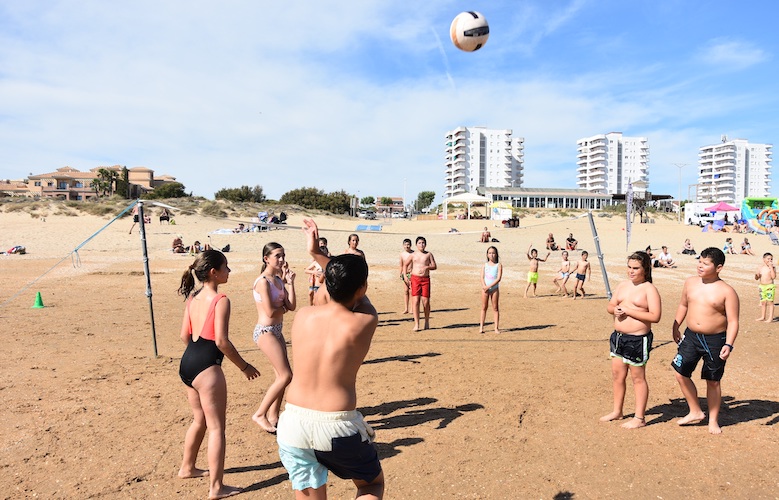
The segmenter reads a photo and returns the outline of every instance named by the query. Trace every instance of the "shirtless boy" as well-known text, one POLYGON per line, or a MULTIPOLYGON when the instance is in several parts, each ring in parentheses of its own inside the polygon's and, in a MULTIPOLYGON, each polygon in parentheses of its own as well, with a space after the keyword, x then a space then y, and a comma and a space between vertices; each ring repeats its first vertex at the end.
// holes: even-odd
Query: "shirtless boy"
POLYGON ((576 281, 573 292, 573 301, 577 298, 578 293, 580 290, 583 298, 585 296, 584 285, 585 279, 591 275, 591 267, 589 262, 587 261, 588 257, 588 251, 582 251, 580 260, 576 263, 575 274, 576 281))
POLYGON ((570 234, 566 240, 566 249, 569 250, 576 250, 577 244, 578 246, 578 241, 574 238, 572 233, 568 233, 570 234))
POLYGON ((423 236, 416 237, 416 248, 411 257, 412 264, 410 281, 412 308, 414 320, 414 326, 413 331, 420 331, 420 301, 424 311, 424 329, 429 329, 430 303, 430 271, 437 269, 437 265, 432 253, 426 251, 426 240, 423 236))
POLYGON ((570 267, 571 263, 568 259, 568 251, 564 250, 561 253, 562 260, 560 268, 554 278, 553 283, 556 287, 555 293, 562 293, 565 298, 569 295, 565 286, 570 276, 570 267))
POLYGON ((411 248, 411 240, 407 238, 403 240, 403 250, 400 254, 400 278, 403 283, 404 297, 404 309, 403 314, 406 314, 410 312, 411 304, 410 285, 410 281, 412 264, 411 259, 414 251, 411 248))
POLYGON ((139 206, 136 202, 136 204, 133 208, 131 214, 133 217, 133 223, 130 229, 129 234, 132 234, 133 228, 134 230, 135 225, 139 223, 139 206))
POLYGON ((527 251, 527 257, 530 263, 527 280, 527 284, 524 295, 524 298, 528 298, 528 292, 532 285, 533 291, 533 297, 536 297, 536 292, 538 280, 538 271, 540 262, 545 262, 549 256, 550 252, 547 253, 546 257, 542 259, 538 257, 538 254, 537 250, 532 248, 532 242, 527 251))
POLYGON ((771 253, 765 253, 763 256, 763 265, 761 265, 755 275, 755 280, 759 281, 760 300, 761 310, 761 317, 756 320, 758 321, 773 322, 774 310, 775 288, 774 279, 776 279, 776 271, 773 262, 773 257, 771 253))
POLYGON ((295 374, 286 394, 287 403, 277 426, 277 439, 281 461, 288 472, 297 499, 327 499, 328 470, 343 479, 352 479, 357 489, 356 497, 362 499, 382 499, 384 490, 384 477, 373 440, 374 433, 357 410, 356 379, 358 371, 368 353, 378 320, 377 312, 366 297, 368 268, 363 258, 346 254, 329 259, 319 252, 317 244, 317 227, 313 220, 305 219, 303 223, 309 252, 325 270, 325 282, 331 299, 326 304, 303 308, 296 315, 292 325, 291 337, 295 374))
POLYGON ((549 233, 548 237, 546 241, 546 249, 553 251, 555 251, 559 249, 554 239, 553 233, 549 233))
POLYGON ((688 278, 683 285, 682 295, 673 325, 673 339, 679 345, 677 354, 672 363, 676 379, 689 406, 689 413, 678 421, 678 425, 695 424, 707 417, 700 407, 696 386, 690 378, 699 360, 703 359, 701 377, 707 382, 707 400, 709 412, 709 433, 718 434, 722 432, 718 422, 721 399, 721 380, 727 360, 732 352, 739 328, 739 299, 734 289, 718 277, 725 262, 725 254, 719 248, 709 247, 702 251, 697 266, 697 276, 688 278), (686 317, 687 326, 683 338, 679 328, 686 317))
POLYGON ((628 280, 620 283, 608 304, 607 311, 614 316, 614 330, 610 338, 610 350, 613 391, 613 411, 599 419, 604 422, 623 418, 623 408, 626 389, 626 379, 629 372, 632 378, 635 397, 635 411, 632 419, 622 424, 622 428, 631 429, 639 428, 646 425, 645 416, 649 390, 645 375, 646 367, 652 347, 653 335, 651 328, 652 323, 658 323, 661 317, 661 297, 652 282, 651 271, 651 260, 647 253, 638 251, 628 257, 627 266, 628 280))
POLYGON ((480 242, 483 243, 489 243, 491 239, 491 234, 486 226, 485 226, 480 238, 480 242))

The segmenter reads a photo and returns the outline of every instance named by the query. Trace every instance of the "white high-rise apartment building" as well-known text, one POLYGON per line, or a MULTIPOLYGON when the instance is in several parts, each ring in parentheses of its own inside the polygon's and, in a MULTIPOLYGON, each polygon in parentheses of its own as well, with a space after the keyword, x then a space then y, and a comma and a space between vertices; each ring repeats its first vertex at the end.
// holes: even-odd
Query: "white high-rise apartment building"
POLYGON ((749 197, 769 197, 770 193, 772 144, 752 144, 743 139, 728 140, 724 135, 720 144, 699 147, 699 170, 697 196, 697 202, 716 202, 723 201, 733 204, 740 204, 743 199, 749 197))
POLYGON ((647 137, 623 137, 622 132, 611 132, 577 140, 577 187, 599 194, 623 194, 627 193, 629 183, 639 181, 639 187, 634 186, 634 191, 638 192, 647 190, 649 183, 649 147, 647 137))
POLYGON ((524 138, 513 138, 511 129, 488 129, 484 127, 459 127, 446 133, 445 147, 446 173, 445 198, 468 192, 475 193, 478 187, 522 187, 524 138))

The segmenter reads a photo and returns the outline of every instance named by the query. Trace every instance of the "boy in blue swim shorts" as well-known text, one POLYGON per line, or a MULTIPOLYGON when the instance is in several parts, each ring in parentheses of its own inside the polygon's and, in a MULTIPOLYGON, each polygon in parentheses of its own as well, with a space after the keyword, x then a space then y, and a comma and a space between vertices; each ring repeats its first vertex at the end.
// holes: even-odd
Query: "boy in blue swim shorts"
POLYGON ((689 406, 689 413, 676 423, 680 425, 695 424, 707 417, 699 405, 697 388, 690 378, 699 361, 703 360, 701 376, 706 381, 709 416, 708 428, 710 433, 719 435, 722 431, 717 420, 721 403, 721 379, 724 373, 725 364, 733 350, 739 327, 739 299, 734 289, 720 278, 719 274, 725 262, 725 254, 717 247, 709 247, 700 253, 697 268, 697 275, 686 280, 683 286, 682 297, 678 307, 672 330, 673 338, 678 345, 678 351, 671 365, 676 372, 675 377, 689 406), (680 332, 681 324, 686 320, 688 326, 683 337, 680 332))
POLYGON ((296 498, 326 498, 328 471, 343 479, 351 479, 357 488, 357 497, 383 498, 384 477, 373 440, 374 432, 356 409, 356 376, 368 352, 378 321, 377 312, 366 297, 368 269, 365 259, 357 255, 345 254, 330 258, 321 253, 317 244, 318 230, 313 220, 305 219, 303 223, 309 252, 324 270, 325 283, 330 299, 326 304, 300 309, 292 324, 291 339, 295 373, 287 390, 285 411, 281 414, 277 427, 277 439, 281 461, 288 472, 296 498))

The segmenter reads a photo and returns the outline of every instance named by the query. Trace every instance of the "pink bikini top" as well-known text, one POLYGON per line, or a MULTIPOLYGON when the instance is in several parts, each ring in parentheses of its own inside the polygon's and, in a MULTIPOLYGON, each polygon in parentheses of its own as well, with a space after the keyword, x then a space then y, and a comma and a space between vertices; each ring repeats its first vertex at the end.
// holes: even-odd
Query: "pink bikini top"
MULTIPOLYGON (((286 292, 283 282, 281 282, 281 289, 277 288, 266 276, 262 275, 255 280, 252 289, 255 302, 262 302, 261 296, 255 289, 258 282, 263 278, 268 282, 271 305, 274 307, 279 307, 283 305, 286 292)), ((278 276, 274 276, 274 281, 282 281, 278 276)))
MULTIPOLYGON (((227 295, 222 294, 217 294, 210 304, 209 309, 200 333, 199 338, 214 341, 215 339, 214 319, 216 303, 227 295)), ((189 328, 189 335, 192 336, 192 328, 191 315, 188 314, 190 319, 189 328)), ((194 298, 194 296, 187 301, 187 312, 189 313, 190 304, 194 298)))

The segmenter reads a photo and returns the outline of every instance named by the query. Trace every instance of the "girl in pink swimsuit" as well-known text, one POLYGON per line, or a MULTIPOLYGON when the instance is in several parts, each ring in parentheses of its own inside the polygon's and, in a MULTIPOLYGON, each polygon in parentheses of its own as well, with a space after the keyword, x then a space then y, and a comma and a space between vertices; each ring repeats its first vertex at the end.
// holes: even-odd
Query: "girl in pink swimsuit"
POLYGON ((260 276, 255 280, 252 290, 258 313, 258 319, 253 334, 253 340, 270 361, 275 373, 275 380, 269 387, 252 419, 264 430, 270 433, 275 433, 284 392, 293 377, 288 358, 286 343, 282 334, 283 316, 286 311, 296 309, 296 298, 294 286, 295 273, 290 270, 286 261, 283 247, 279 243, 271 242, 263 247, 263 263, 260 276))

